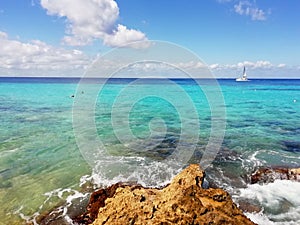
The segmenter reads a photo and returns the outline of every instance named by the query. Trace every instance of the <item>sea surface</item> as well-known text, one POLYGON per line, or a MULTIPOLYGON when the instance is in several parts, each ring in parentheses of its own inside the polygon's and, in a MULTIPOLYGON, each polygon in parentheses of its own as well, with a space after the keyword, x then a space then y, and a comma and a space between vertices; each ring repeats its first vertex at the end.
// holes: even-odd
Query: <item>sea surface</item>
MULTIPOLYGON (((200 162, 211 136, 212 103, 206 98, 211 84, 208 80, 195 81, 184 79, 177 79, 170 82, 147 79, 140 81, 133 79, 89 80, 78 85, 80 79, 56 78, 0 78, 0 224, 20 224, 28 222, 36 223, 38 217, 54 209, 61 210, 65 220, 72 224, 71 217, 81 200, 87 199, 92 189, 106 186, 118 181, 136 181, 146 186, 163 186, 187 164, 200 162), (178 144, 184 161, 177 164, 171 158, 178 144), (86 99, 92 110, 83 105, 81 109, 75 102, 86 99), (187 149, 193 149, 193 153, 188 159, 184 158, 185 145, 187 149), (89 128, 89 118, 93 118, 95 129, 89 128), (91 95, 92 91, 98 90, 101 86, 101 91, 96 95, 91 95), (95 100, 88 101, 96 96, 95 100)), ((300 183, 286 180, 277 180, 273 183, 263 184, 250 184, 249 177, 257 168, 274 166, 291 167, 300 167, 300 80, 252 80, 248 82, 238 82, 228 79, 222 79, 218 81, 224 103, 220 108, 226 124, 223 141, 215 160, 206 167, 207 179, 210 184, 226 189, 232 196, 236 203, 245 202, 253 203, 261 212, 252 212, 245 214, 258 224, 300 224, 300 183)))

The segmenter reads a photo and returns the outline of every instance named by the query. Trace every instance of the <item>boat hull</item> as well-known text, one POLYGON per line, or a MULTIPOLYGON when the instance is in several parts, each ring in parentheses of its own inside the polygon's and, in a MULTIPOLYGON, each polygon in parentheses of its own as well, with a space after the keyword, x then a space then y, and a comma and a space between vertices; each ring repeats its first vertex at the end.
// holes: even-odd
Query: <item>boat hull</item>
POLYGON ((238 78, 235 80, 238 82, 245 82, 250 81, 248 79, 238 78))

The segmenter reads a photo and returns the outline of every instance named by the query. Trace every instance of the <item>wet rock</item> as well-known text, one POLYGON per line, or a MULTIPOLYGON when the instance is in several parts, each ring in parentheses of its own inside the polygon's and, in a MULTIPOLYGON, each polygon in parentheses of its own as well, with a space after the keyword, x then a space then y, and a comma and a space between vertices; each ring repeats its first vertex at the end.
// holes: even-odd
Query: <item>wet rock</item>
POLYGON ((252 184, 257 183, 266 183, 275 182, 273 181, 277 179, 284 180, 289 180, 300 181, 300 168, 260 168, 254 172, 251 176, 251 182, 252 184))
POLYGON ((249 200, 239 200, 238 204, 240 209, 244 212, 254 213, 258 213, 258 212, 262 211, 262 207, 260 206, 258 202, 249 202, 249 200))
POLYGON ((224 162, 241 162, 241 154, 233 150, 226 148, 223 147, 217 154, 214 161, 217 163, 224 162))
POLYGON ((148 188, 144 188, 138 185, 131 185, 117 184, 112 186, 107 189, 102 189, 92 195, 89 206, 89 211, 86 215, 92 217, 97 213, 97 217, 92 225, 107 224, 186 224, 253 224, 233 202, 228 193, 221 189, 203 189, 202 185, 204 178, 204 173, 197 164, 192 164, 175 177, 170 184, 162 189, 148 188))
MULTIPOLYGON (((66 208, 66 203, 60 202, 55 208, 50 211, 43 212, 43 213, 38 216, 37 216, 36 220, 37 224, 42 225, 69 225, 71 224, 69 220, 73 220, 71 219, 76 218, 86 212, 86 208, 88 203, 88 198, 78 198, 73 200, 71 205, 67 207, 66 208), (67 210, 67 214, 69 218, 67 219, 64 213, 65 210, 67 210)), ((33 223, 30 223, 26 225, 33 225, 33 223)))
MULTIPOLYGON (((39 225, 69 225, 69 224, 62 215, 62 212, 57 212, 53 211, 53 212, 48 214, 45 216, 41 216, 37 218, 37 221, 39 225), (41 217, 43 218, 40 218, 41 217)), ((27 225, 33 225, 35 224, 31 223, 27 225)))

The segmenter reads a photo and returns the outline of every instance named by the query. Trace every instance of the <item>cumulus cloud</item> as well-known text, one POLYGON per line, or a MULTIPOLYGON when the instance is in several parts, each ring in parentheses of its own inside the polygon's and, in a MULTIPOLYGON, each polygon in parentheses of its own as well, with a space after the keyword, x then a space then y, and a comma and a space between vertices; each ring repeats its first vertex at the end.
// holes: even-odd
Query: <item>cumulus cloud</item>
POLYGON ((78 50, 68 50, 61 48, 57 48, 38 40, 34 40, 29 42, 23 42, 16 40, 9 39, 6 33, 0 31, 0 67, 2 74, 4 70, 32 70, 47 71, 52 70, 59 71, 66 70, 83 69, 89 64, 90 60, 84 53, 78 50))
POLYGON ((7 33, 0 31, 0 39, 6 39, 8 37, 7 33))
POLYGON ((251 68, 269 68, 273 67, 272 63, 268 62, 270 61, 265 61, 261 60, 259 61, 253 62, 247 61, 241 62, 237 64, 238 67, 242 67, 245 66, 251 68))
POLYGON ((103 40, 105 45, 116 47, 126 45, 127 43, 139 41, 144 40, 146 40, 146 38, 145 34, 139 31, 131 29, 129 29, 125 26, 119 24, 116 30, 114 30, 112 34, 107 34, 105 35, 103 40))
POLYGON ((210 69, 211 69, 215 76, 223 78, 235 78, 241 75, 244 65, 248 72, 249 78, 258 78, 265 77, 274 78, 299 77, 299 67, 297 70, 297 67, 292 65, 287 65, 282 63, 276 64, 270 62, 266 60, 260 60, 256 61, 246 61, 240 62, 233 64, 214 64, 210 65, 210 69))
POLYGON ((224 64, 226 65, 218 64, 213 64, 209 65, 210 69, 215 70, 224 70, 231 69, 233 70, 242 69, 244 66, 251 70, 262 69, 270 69, 281 68, 285 68, 287 67, 286 64, 281 63, 276 65, 277 64, 273 64, 269 61, 264 60, 260 60, 258 61, 253 62, 251 61, 247 61, 239 62, 235 64, 224 64))
POLYGON ((41 0, 42 7, 46 9, 48 14, 66 18, 67 25, 66 28, 66 35, 63 39, 63 43, 74 46, 81 46, 86 45, 97 39, 102 39, 104 44, 109 46, 116 47, 122 46, 130 42, 147 40, 146 35, 140 31, 132 29, 129 29, 125 26, 120 24, 116 24, 117 20, 119 17, 119 9, 117 3, 113 0, 84 0, 86 1, 78 0, 41 0))
POLYGON ((252 3, 248 1, 239 1, 237 5, 236 3, 234 6, 234 10, 237 14, 242 15, 248 16, 251 17, 252 20, 256 20, 261 21, 266 20, 266 13, 264 10, 260 9, 257 7, 252 3))
POLYGON ((221 66, 218 64, 213 64, 208 67, 211 69, 217 69, 221 66))

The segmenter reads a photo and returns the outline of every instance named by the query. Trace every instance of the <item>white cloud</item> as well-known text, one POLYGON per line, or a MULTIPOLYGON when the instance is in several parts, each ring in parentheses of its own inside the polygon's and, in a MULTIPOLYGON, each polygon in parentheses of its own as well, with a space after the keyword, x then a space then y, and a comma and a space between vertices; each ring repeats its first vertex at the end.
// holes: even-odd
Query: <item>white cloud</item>
POLYGON ((3 39, 7 39, 8 36, 7 33, 0 31, 0 40, 3 39))
POLYGON ((235 64, 227 64, 223 65, 219 64, 212 64, 208 67, 213 70, 232 69, 242 69, 244 66, 251 70, 260 69, 268 69, 281 68, 285 68, 287 64, 283 64, 281 63, 277 65, 272 64, 270 61, 258 60, 260 61, 251 62, 253 61, 247 61, 239 62, 235 64))
POLYGON ((208 67, 211 69, 217 69, 221 66, 218 64, 213 64, 208 67))
MULTIPOLYGON (((23 42, 19 40, 13 40, 8 37, 7 33, 0 31, 0 75, 5 76, 24 76, 28 75, 33 76, 81 76, 86 68, 93 61, 81 51, 76 49, 71 50, 55 47, 38 40, 34 40, 29 42, 23 42)), ((261 60, 257 61, 245 61, 234 64, 212 64, 207 66, 220 77, 232 77, 238 74, 242 71, 244 65, 250 73, 250 77, 257 76, 272 76, 279 71, 282 78, 286 74, 299 77, 299 68, 287 65, 282 63, 274 64, 266 60, 261 60)), ((125 71, 124 76, 129 77, 133 76, 140 77, 141 75, 145 77, 153 77, 157 76, 166 77, 178 77, 183 76, 181 69, 189 71, 195 69, 205 69, 206 65, 200 62, 192 61, 186 61, 184 62, 177 62, 172 65, 161 63, 145 62, 132 65, 125 71)), ((102 62, 101 65, 109 67, 117 68, 117 60, 106 63, 102 62)), ((115 40, 117 44, 123 44, 117 38, 115 40)))
POLYGON ((255 69, 258 68, 262 69, 263 68, 270 68, 274 66, 268 61, 259 60, 261 61, 252 62, 248 61, 240 62, 236 65, 236 68, 243 68, 241 67, 245 66, 249 68, 255 69))
POLYGON ((0 31, 0 63, 1 75, 5 75, 3 71, 8 70, 47 71, 46 72, 50 70, 58 72, 65 70, 74 70, 83 69, 90 63, 90 59, 79 50, 68 50, 61 48, 56 48, 38 40, 34 40, 30 42, 25 43, 18 40, 13 40, 9 39, 6 33, 0 31))
POLYGON ((260 9, 259 8, 255 6, 255 4, 248 1, 239 1, 239 3, 234 5, 234 10, 237 14, 242 15, 248 16, 251 17, 252 20, 256 20, 261 21, 266 20, 266 13, 264 10, 260 9))
POLYGON ((254 68, 270 68, 274 66, 275 65, 273 65, 268 61, 258 61, 254 64, 254 68))
POLYGON ((189 62, 183 62, 179 63, 176 65, 174 65, 184 69, 193 69, 206 68, 206 65, 204 63, 192 61, 187 61, 189 62))
POLYGON ((226 71, 234 71, 238 72, 243 70, 244 65, 248 70, 255 71, 263 71, 261 70, 267 71, 282 70, 290 68, 285 64, 281 63, 277 64, 273 64, 269 61, 265 60, 259 60, 257 61, 247 61, 239 62, 235 64, 221 64, 217 63, 208 65, 203 64, 205 63, 190 61, 173 64, 174 67, 166 64, 158 63, 159 64, 151 63, 141 63, 135 64, 130 66, 130 69, 134 69, 138 71, 137 75, 142 73, 140 72, 164 72, 168 70, 173 71, 177 68, 190 70, 195 69, 203 69, 208 68, 213 71, 223 72, 226 71))
POLYGON ((66 30, 66 35, 63 39, 63 43, 74 46, 81 46, 86 45, 97 39, 102 39, 104 44, 109 46, 118 47, 130 42, 147 40, 146 35, 138 30, 129 29, 125 26, 120 24, 116 24, 116 22, 119 17, 119 9, 117 3, 113 0, 84 0, 86 1, 78 0, 41 0, 42 7, 46 9, 48 14, 66 18, 67 25, 66 30))
POLYGON ((104 44, 109 46, 116 47, 126 45, 127 43, 139 41, 144 40, 146 40, 146 38, 145 34, 139 31, 131 29, 127 29, 127 27, 119 24, 116 31, 115 29, 112 34, 106 34, 104 37, 104 44))
MULTIPOLYGON (((246 61, 240 62, 233 64, 221 64, 215 63, 207 66, 211 71, 215 77, 224 78, 235 78, 241 75, 241 74, 245 65, 249 78, 282 78, 290 76, 293 77, 299 77, 299 68, 294 66, 288 66, 282 63, 274 64, 269 61, 265 60, 259 60, 257 61, 246 61)), ((205 64, 199 62, 189 61, 170 65, 162 63, 156 62, 142 62, 130 65, 118 74, 119 77, 136 77, 140 78, 144 77, 153 78, 159 77, 170 78, 187 78, 187 74, 183 73, 180 69, 190 71, 196 68, 198 72, 207 67, 205 64)))
POLYGON ((279 64, 278 65, 277 67, 279 68, 283 68, 286 67, 286 64, 281 64, 283 63, 279 64))
POLYGON ((297 66, 287 65, 282 63, 274 64, 269 61, 263 60, 257 61, 247 61, 239 62, 235 64, 214 64, 210 65, 210 68, 216 77, 225 78, 235 78, 241 75, 244 66, 246 67, 247 73, 249 78, 286 78, 299 78, 299 69, 297 66))

